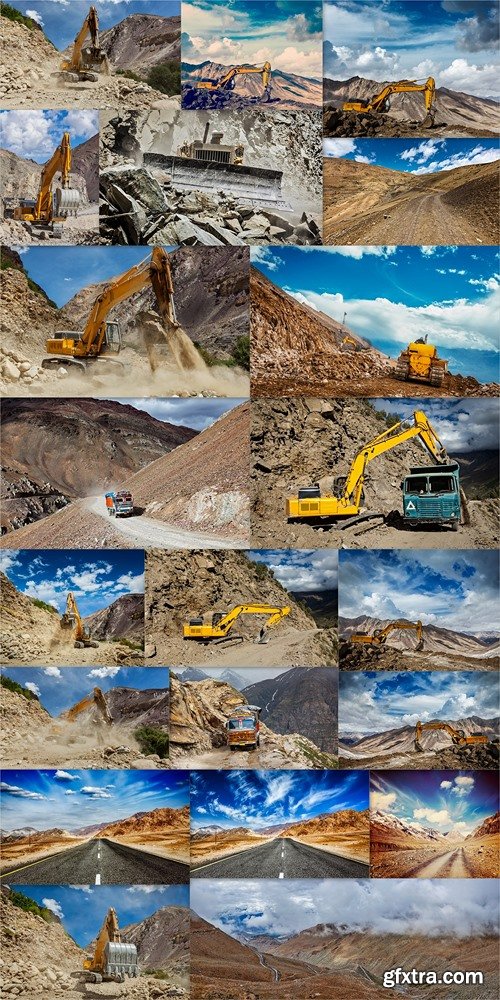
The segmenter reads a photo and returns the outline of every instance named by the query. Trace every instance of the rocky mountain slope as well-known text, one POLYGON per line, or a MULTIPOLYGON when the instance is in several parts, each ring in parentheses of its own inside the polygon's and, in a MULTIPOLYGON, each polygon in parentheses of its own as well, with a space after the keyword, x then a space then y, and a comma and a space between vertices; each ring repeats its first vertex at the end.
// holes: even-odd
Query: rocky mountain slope
POLYGON ((94 665, 133 665, 143 663, 143 654, 132 650, 118 641, 100 641, 98 648, 75 649, 72 630, 61 628, 59 615, 57 611, 20 593, 5 574, 0 573, 1 598, 2 638, 0 650, 4 662, 16 665, 40 665, 47 666, 51 664, 94 665))
MULTIPOLYGON (((209 60, 197 65, 182 63, 181 68, 183 88, 183 100, 188 101, 187 107, 223 107, 228 109, 238 107, 244 107, 249 103, 261 100, 263 93, 261 74, 243 75, 237 78, 235 90, 229 92, 229 100, 226 94, 222 94, 222 104, 220 92, 210 101, 203 100, 207 93, 196 91, 195 84, 200 80, 217 80, 232 68, 231 64, 224 65, 209 60)), ((321 106, 323 98, 322 81, 275 69, 272 73, 271 82, 271 98, 273 102, 279 102, 279 108, 312 108, 321 106)))
POLYGON ((89 202, 98 202, 99 198, 99 135, 96 134, 74 148, 72 152, 72 162, 75 173, 83 177, 85 181, 86 189, 89 202))
MULTIPOLYGON (((43 164, 16 154, 3 148, 0 151, 0 198, 36 198, 38 191, 43 164)), ((71 187, 79 190, 83 205, 98 201, 99 147, 99 136, 95 135, 72 149, 71 187)), ((60 185, 60 175, 58 172, 54 178, 53 187, 60 185)))
POLYGON ((324 242, 335 245, 376 243, 391 244, 421 243, 494 244, 498 242, 498 222, 495 209, 500 162, 483 163, 421 175, 341 158, 326 158, 324 162, 324 242))
POLYGON ((3 463, 2 468, 2 488, 4 503, 2 524, 6 528, 19 527, 51 512, 48 500, 41 513, 39 507, 45 496, 54 497, 58 507, 65 501, 118 486, 132 473, 195 437, 197 432, 189 428, 158 420, 130 405, 111 400, 77 399, 35 400, 5 399, 2 409, 3 463))
POLYGON ((227 683, 209 678, 201 681, 180 681, 176 675, 171 674, 170 740, 170 758, 172 766, 224 768, 228 767, 289 768, 297 769, 335 767, 335 759, 320 746, 318 741, 304 737, 299 728, 294 732, 289 729, 282 735, 265 723, 261 724, 261 747, 250 755, 244 752, 234 753, 227 749, 225 723, 235 706, 252 700, 227 683))
POLYGON ((436 114, 434 129, 422 129, 421 124, 425 114, 423 93, 403 93, 390 95, 390 109, 386 114, 349 116, 350 131, 343 131, 346 115, 340 118, 331 111, 340 110, 344 101, 361 99, 368 100, 382 90, 389 81, 380 82, 355 76, 345 81, 324 79, 325 131, 326 136, 357 135, 392 135, 399 136, 420 134, 430 137, 435 135, 478 136, 497 135, 500 127, 500 109, 497 101, 441 87, 436 88, 435 102, 436 114))
MULTIPOLYGON (((339 746, 342 756, 348 758, 360 758, 388 754, 391 758, 394 754, 405 753, 413 753, 415 737, 415 726, 400 727, 367 735, 354 741, 339 739, 339 746)), ((484 719, 478 716, 469 716, 458 719, 451 719, 427 720, 444 722, 456 729, 462 730, 467 737, 478 732, 492 739, 498 738, 500 722, 499 718, 484 719)), ((443 730, 431 730, 423 733, 420 742, 425 751, 437 752, 443 749, 448 749, 451 745, 450 736, 443 730)))
MULTIPOLYGON (((253 462, 252 483, 252 545, 267 548, 298 546, 315 548, 347 545, 351 547, 433 547, 437 533, 423 530, 406 531, 396 515, 388 519, 359 524, 342 529, 336 526, 324 530, 305 523, 287 524, 285 506, 286 497, 297 496, 297 489, 319 483, 325 491, 331 490, 332 476, 345 476, 355 455, 363 443, 379 435, 386 426, 368 400, 301 398, 254 401, 252 405, 251 449, 253 462)), ((387 514, 401 510, 400 482, 411 466, 421 464, 424 452, 418 445, 410 443, 381 455, 370 466, 364 485, 364 509, 387 514)), ((470 525, 462 524, 457 532, 439 531, 440 547, 490 546, 497 535, 495 520, 496 500, 468 502, 470 525)))
POLYGON ((253 348, 251 364, 252 395, 257 396, 301 395, 305 394, 341 396, 420 396, 445 395, 449 396, 494 395, 498 389, 496 385, 482 386, 475 378, 447 373, 443 387, 438 388, 413 382, 400 382, 394 378, 395 359, 387 357, 347 326, 300 301, 273 282, 256 268, 250 268, 251 339, 253 348), (341 344, 346 336, 353 338, 357 346, 341 344))
POLYGON ((148 812, 138 812, 131 816, 115 822, 100 826, 98 833, 100 839, 106 837, 126 841, 137 835, 145 838, 150 833, 156 834, 159 842, 167 832, 172 831, 180 835, 188 836, 189 828, 189 806, 175 809, 165 807, 157 808, 148 812))
MULTIPOLYGON (((167 971, 174 982, 182 979, 186 988, 189 969, 189 911, 181 906, 168 906, 160 909, 150 916, 139 922, 126 925, 121 929, 125 940, 135 943, 138 951, 139 964, 146 969, 167 971)), ((149 995, 154 998, 154 992, 149 995)))
POLYGON ((144 598, 142 594, 129 594, 118 597, 110 606, 85 617, 84 622, 95 639, 108 641, 119 637, 126 638, 142 644, 144 639, 144 598))
POLYGON ((180 16, 166 17, 153 14, 133 13, 110 28, 100 32, 100 42, 107 55, 111 66, 116 69, 133 71, 142 78, 147 78, 149 72, 152 68, 180 58, 180 35, 181 29, 180 16))
POLYGON ((257 682, 243 688, 242 693, 250 704, 262 706, 261 719, 274 732, 284 735, 298 731, 317 745, 320 749, 331 753, 335 752, 337 743, 337 698, 338 678, 335 669, 296 667, 281 674, 275 678, 257 682))

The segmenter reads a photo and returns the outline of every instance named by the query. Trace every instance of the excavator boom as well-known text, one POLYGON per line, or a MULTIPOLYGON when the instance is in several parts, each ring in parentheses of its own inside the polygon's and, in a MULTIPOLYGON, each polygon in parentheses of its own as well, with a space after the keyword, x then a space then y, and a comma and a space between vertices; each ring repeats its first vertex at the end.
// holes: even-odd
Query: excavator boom
POLYGON ((91 70, 99 70, 104 68, 105 72, 109 71, 106 54, 101 48, 99 40, 99 20, 96 7, 91 5, 87 16, 84 20, 79 31, 75 37, 70 57, 63 60, 60 67, 62 72, 74 75, 77 80, 97 80, 96 74, 87 72, 91 70), (84 48, 87 37, 90 37, 90 46, 84 48))
MULTIPOLYGON (((40 178, 38 193, 35 204, 21 201, 20 205, 14 210, 14 218, 41 227, 52 226, 54 229, 54 223, 61 223, 67 216, 69 212, 76 212, 80 202, 80 194, 77 188, 70 188, 70 176, 72 161, 71 143, 70 132, 65 132, 58 147, 54 151, 51 157, 43 166, 40 178), (52 184, 57 172, 61 174, 61 186, 53 193, 52 184)), ((56 235, 61 235, 58 229, 56 235)))
POLYGON ((357 100, 345 102, 342 107, 344 112, 366 113, 372 112, 383 113, 388 111, 390 107, 389 97, 393 94, 419 92, 423 93, 426 114, 422 122, 423 127, 433 127, 435 118, 435 109, 434 105, 435 95, 435 78, 429 77, 423 84, 413 80, 404 80, 392 82, 384 86, 380 92, 376 94, 369 100, 357 100))
POLYGON ((458 730, 447 722, 434 721, 424 723, 417 721, 415 729, 414 747, 417 752, 422 752, 423 748, 421 744, 421 739, 423 732, 428 731, 444 730, 450 736, 453 746, 481 745, 485 745, 489 742, 488 737, 480 733, 476 733, 466 736, 464 730, 458 730))
POLYGON ((230 90, 234 89, 237 77, 241 75, 246 75, 259 74, 262 78, 262 83, 265 94, 269 95, 270 84, 272 72, 270 63, 266 62, 260 67, 240 65, 233 67, 216 80, 206 80, 196 83, 196 89, 206 90, 211 92, 221 90, 230 90))
POLYGON ((377 630, 373 634, 359 633, 353 633, 350 637, 349 642, 354 643, 372 645, 384 645, 388 636, 392 631, 399 630, 413 630, 416 632, 417 642, 416 651, 420 651, 424 648, 423 633, 423 626, 420 620, 414 623, 404 620, 396 620, 377 630))

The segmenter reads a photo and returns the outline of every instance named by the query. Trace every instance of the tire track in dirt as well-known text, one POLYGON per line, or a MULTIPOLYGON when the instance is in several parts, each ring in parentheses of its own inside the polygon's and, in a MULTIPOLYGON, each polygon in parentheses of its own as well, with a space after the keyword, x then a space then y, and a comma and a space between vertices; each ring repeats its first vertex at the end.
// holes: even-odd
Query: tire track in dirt
POLYGON ((463 848, 457 848, 451 851, 448 851, 434 859, 428 862, 424 862, 405 873, 405 877, 436 878, 459 878, 470 877, 471 873, 470 867, 465 856, 463 848))

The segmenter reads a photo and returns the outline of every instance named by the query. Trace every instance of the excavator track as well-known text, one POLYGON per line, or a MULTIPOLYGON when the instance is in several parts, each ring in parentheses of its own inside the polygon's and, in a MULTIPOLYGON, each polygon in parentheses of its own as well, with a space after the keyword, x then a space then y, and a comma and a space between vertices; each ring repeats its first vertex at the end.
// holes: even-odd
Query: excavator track
POLYGON ((395 369, 394 374, 394 378, 402 381, 406 381, 409 377, 408 364, 398 362, 395 369))
POLYGON ((214 645, 226 648, 242 644, 244 641, 244 637, 240 635, 236 635, 209 640, 206 644, 214 646, 214 645))

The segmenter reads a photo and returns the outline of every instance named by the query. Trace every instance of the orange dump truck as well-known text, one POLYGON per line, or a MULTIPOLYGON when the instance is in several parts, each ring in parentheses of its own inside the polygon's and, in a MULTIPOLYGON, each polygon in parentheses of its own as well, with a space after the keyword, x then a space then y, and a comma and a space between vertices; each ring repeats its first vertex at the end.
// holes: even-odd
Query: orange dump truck
POLYGON ((259 720, 261 710, 258 706, 246 705, 241 705, 234 708, 226 722, 227 744, 232 751, 248 748, 253 750, 260 746, 260 733, 259 735, 260 724, 259 720))
POLYGON ((109 492, 105 494, 106 505, 109 516, 127 516, 133 514, 134 506, 132 494, 128 491, 120 491, 116 492, 109 492))

